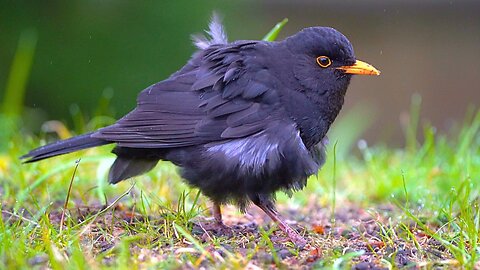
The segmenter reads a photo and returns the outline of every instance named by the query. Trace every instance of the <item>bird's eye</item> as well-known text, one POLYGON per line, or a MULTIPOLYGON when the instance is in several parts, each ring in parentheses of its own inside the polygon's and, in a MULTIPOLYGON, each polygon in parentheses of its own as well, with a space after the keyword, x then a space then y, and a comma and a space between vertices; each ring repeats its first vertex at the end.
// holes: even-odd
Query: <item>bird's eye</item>
POLYGON ((325 68, 331 65, 332 63, 332 62, 329 57, 325 56, 320 56, 316 58, 316 61, 319 66, 323 68, 325 68))

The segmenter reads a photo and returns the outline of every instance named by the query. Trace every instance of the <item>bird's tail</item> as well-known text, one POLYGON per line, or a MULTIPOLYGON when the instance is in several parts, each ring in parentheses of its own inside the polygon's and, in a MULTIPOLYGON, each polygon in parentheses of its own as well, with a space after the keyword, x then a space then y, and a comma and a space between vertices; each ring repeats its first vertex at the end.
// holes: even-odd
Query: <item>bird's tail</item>
POLYGON ((19 158, 23 159, 25 163, 35 162, 41 160, 55 156, 61 155, 69 153, 88 148, 94 147, 111 143, 111 142, 96 138, 90 136, 94 133, 89 133, 59 141, 37 148, 19 158))

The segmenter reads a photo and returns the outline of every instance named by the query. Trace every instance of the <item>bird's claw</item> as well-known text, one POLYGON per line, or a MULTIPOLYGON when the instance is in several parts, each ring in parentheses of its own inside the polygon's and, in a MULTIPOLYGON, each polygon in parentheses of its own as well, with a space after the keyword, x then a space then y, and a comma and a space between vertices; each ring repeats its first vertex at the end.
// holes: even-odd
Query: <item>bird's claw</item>
POLYGON ((282 226, 279 227, 286 233, 288 237, 297 247, 301 249, 304 248, 307 243, 307 240, 303 237, 295 230, 289 226, 282 228, 282 226))

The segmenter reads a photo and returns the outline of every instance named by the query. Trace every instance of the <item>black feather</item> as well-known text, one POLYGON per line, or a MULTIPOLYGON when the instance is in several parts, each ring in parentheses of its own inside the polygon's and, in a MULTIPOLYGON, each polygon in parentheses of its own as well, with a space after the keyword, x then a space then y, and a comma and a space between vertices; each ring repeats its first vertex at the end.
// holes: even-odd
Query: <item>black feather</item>
POLYGON ((113 163, 109 172, 108 179, 109 183, 114 184, 127 179, 144 173, 153 169, 158 162, 158 160, 154 160, 142 159, 123 157, 119 156, 113 163))
POLYGON ((61 155, 85 149, 103 145, 112 143, 101 139, 93 138, 92 135, 94 133, 89 133, 78 136, 70 138, 66 140, 57 141, 57 142, 40 147, 31 151, 25 155, 24 155, 19 158, 24 159, 24 163, 28 163, 37 161, 55 156, 61 155))

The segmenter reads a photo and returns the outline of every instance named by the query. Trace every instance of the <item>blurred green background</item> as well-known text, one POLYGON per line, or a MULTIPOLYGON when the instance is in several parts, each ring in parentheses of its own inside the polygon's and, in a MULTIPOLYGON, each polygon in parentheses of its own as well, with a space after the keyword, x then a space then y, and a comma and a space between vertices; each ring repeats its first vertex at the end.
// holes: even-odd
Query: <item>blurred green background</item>
POLYGON ((352 82, 341 117, 354 117, 350 123, 362 121, 370 126, 363 136, 370 142, 387 142, 398 145, 404 142, 402 128, 405 124, 413 93, 419 93, 422 97, 421 121, 430 123, 443 131, 455 130, 456 124, 462 120, 468 108, 478 108, 480 101, 480 2, 476 1, 292 1, 103 1, 94 0, 58 1, 16 1, 0 0, 0 96, 3 100, 16 50, 22 37, 35 45, 33 61, 26 85, 25 102, 26 109, 22 118, 29 131, 38 132, 42 123, 56 118, 72 126, 73 115, 80 113, 88 118, 100 113, 119 117, 134 108, 137 94, 149 85, 164 79, 183 65, 194 51, 190 38, 190 34, 199 33, 206 29, 213 10, 222 14, 230 39, 259 39, 277 22, 286 17, 290 20, 281 33, 280 38, 293 34, 302 28, 315 25, 332 26, 344 33, 353 44, 358 58, 367 61, 383 71, 379 78, 355 78, 352 82), (111 104, 104 107, 105 100, 110 100, 111 104))

